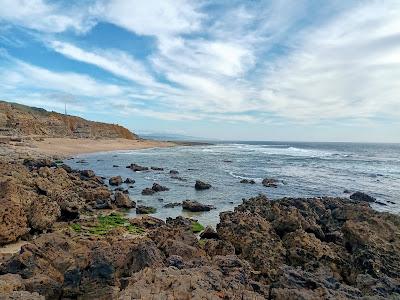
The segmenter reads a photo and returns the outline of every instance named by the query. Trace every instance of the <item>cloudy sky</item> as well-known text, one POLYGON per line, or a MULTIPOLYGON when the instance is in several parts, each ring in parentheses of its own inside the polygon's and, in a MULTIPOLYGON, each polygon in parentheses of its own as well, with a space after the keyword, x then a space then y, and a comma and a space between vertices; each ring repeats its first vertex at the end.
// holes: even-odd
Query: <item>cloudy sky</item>
POLYGON ((62 112, 66 102, 69 113, 95 120, 120 123, 138 132, 175 133, 203 137, 250 140, 286 140, 400 142, 400 1, 344 0, 337 1, 305 0, 225 0, 214 1, 208 0, 84 0, 76 1, 14 0, 0 0, 0 99, 12 101, 62 112))

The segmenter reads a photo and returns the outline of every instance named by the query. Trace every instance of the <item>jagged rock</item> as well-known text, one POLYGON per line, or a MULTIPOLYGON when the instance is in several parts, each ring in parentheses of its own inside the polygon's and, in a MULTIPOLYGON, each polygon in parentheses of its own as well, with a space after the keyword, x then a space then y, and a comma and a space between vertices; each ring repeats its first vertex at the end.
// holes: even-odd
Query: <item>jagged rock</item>
POLYGON ((40 196, 42 197, 38 197, 34 204, 31 207, 28 218, 30 227, 36 230, 41 231, 46 230, 51 228, 52 226, 58 219, 61 215, 61 210, 59 205, 57 202, 50 200, 46 197, 40 196))
POLYGON ((370 196, 367 194, 358 191, 350 195, 350 199, 358 201, 370 202, 371 203, 376 201, 376 199, 374 197, 370 196))
POLYGON ((205 183, 199 180, 196 180, 195 187, 196 190, 203 190, 211 188, 211 185, 207 183, 205 183))
POLYGON ((136 213, 139 214, 152 214, 156 212, 156 209, 154 207, 148 206, 138 205, 136 208, 136 213))
POLYGON ((64 169, 67 173, 71 173, 73 171, 71 167, 65 164, 63 164, 60 166, 59 167, 64 169))
POLYGON ((141 171, 146 171, 150 169, 148 167, 144 167, 133 163, 129 166, 127 167, 133 170, 132 171, 136 172, 141 171))
POLYGON ((278 180, 271 178, 266 178, 264 179, 263 179, 262 183, 265 187, 269 187, 276 188, 278 187, 278 180))
POLYGON ((126 184, 134 184, 135 182, 135 180, 130 178, 125 178, 127 179, 123 182, 126 184))
POLYGON ((146 188, 142 190, 141 194, 144 195, 152 195, 157 191, 152 190, 154 189, 148 188, 146 188))
POLYGON ((215 207, 211 205, 208 205, 202 204, 196 201, 188 200, 186 200, 182 202, 182 208, 186 210, 193 211, 191 212, 209 211, 212 209, 216 208, 215 207))
POLYGON ((94 171, 90 170, 82 170, 80 173, 81 175, 85 177, 90 178, 94 177, 95 175, 94 171))
POLYGON ((206 228, 200 234, 200 238, 205 239, 218 239, 219 237, 217 232, 210 226, 206 226, 206 228))
POLYGON ((255 184, 255 181, 251 179, 252 180, 247 179, 243 179, 239 182, 241 183, 248 184, 255 184))
POLYGON ((165 225, 165 223, 164 221, 154 217, 146 215, 141 216, 143 217, 131 219, 129 220, 130 224, 137 226, 141 228, 152 229, 165 225))
POLYGON ((109 179, 109 184, 113 186, 117 186, 122 184, 122 180, 121 176, 116 176, 109 179))
POLYGON ((128 196, 122 192, 116 192, 114 195, 114 202, 117 207, 122 208, 132 208, 136 206, 136 203, 129 198, 129 196, 128 196))
POLYGON ((151 189, 156 192, 167 191, 170 189, 164 186, 161 186, 161 185, 157 183, 153 183, 153 185, 151 189))

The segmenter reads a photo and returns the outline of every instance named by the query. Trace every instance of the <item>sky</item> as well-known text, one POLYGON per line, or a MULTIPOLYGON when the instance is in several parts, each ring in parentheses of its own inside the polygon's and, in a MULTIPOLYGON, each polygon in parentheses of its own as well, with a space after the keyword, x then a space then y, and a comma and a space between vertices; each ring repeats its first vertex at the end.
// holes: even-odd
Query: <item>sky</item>
POLYGON ((400 1, 346 0, 335 1, 307 0, 192 0, 64 0, 0 0, 0 99, 62 112, 66 103, 68 113, 94 120, 121 124, 138 133, 170 133, 230 140, 348 141, 357 142, 400 142, 400 1))

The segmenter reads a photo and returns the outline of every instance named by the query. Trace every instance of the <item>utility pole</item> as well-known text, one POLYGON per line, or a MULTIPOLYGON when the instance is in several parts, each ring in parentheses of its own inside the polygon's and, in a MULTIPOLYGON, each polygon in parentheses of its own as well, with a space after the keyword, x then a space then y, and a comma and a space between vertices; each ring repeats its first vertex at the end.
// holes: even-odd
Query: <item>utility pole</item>
POLYGON ((65 117, 67 114, 67 107, 65 102, 65 117))

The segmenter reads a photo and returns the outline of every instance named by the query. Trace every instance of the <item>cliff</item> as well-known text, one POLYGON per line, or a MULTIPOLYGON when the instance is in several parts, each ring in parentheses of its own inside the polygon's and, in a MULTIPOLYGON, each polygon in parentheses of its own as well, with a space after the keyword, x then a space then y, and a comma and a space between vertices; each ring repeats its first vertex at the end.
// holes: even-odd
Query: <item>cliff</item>
POLYGON ((79 117, 52 112, 42 109, 9 102, 0 101, 0 136, 32 136, 55 137, 97 138, 123 138, 133 140, 139 137, 124 127, 114 124, 110 124, 86 120, 79 117))

